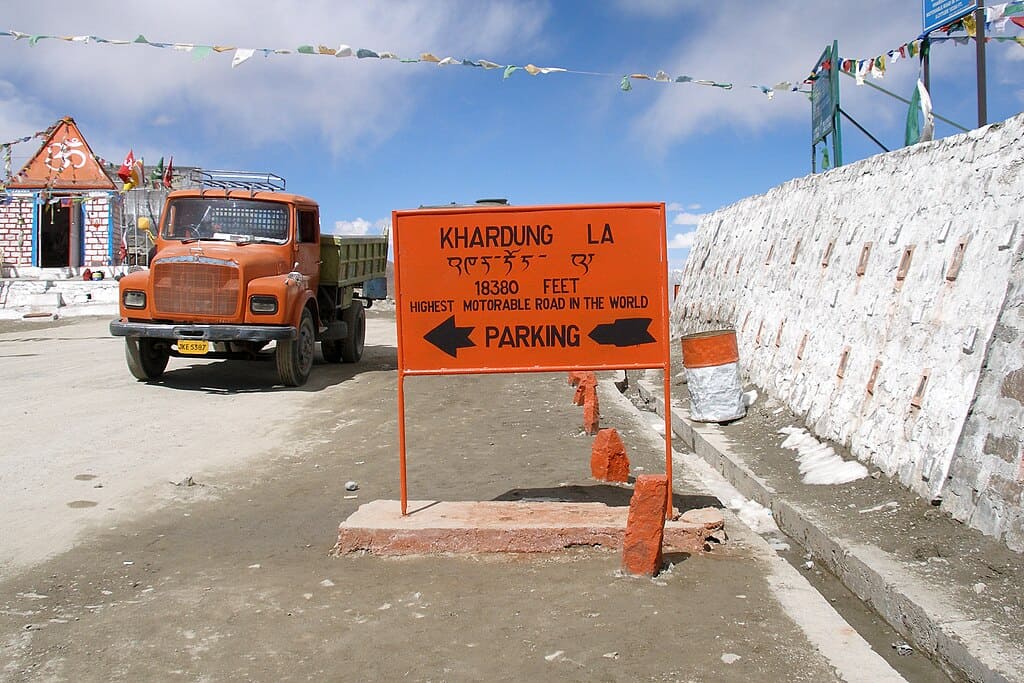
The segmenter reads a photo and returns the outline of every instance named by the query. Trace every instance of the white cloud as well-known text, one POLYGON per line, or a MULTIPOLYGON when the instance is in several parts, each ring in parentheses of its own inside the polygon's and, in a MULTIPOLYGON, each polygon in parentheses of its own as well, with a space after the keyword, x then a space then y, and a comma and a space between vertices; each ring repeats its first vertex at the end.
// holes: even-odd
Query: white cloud
POLYGON ((357 218, 351 221, 341 220, 335 222, 333 234, 355 235, 364 235, 368 234, 371 226, 370 222, 362 218, 357 218))
POLYGON ((703 216, 702 214, 696 214, 687 212, 683 212, 678 214, 673 218, 672 223, 674 225, 697 225, 703 216))
POLYGON ((696 234, 696 230, 683 233, 677 233, 668 241, 667 246, 670 249, 690 249, 693 245, 696 234))
POLYGON ((666 212, 674 212, 695 211, 701 209, 702 205, 699 203, 692 203, 684 205, 682 202, 671 202, 666 205, 666 212))
MULTIPOLYGON (((144 124, 172 120, 188 128, 195 145, 188 158, 198 165, 231 157, 233 148, 254 150, 269 142, 287 142, 313 130, 320 147, 301 151, 312 162, 355 149, 366 150, 404 125, 429 91, 423 84, 428 65, 403 64, 389 60, 338 59, 300 54, 256 56, 233 70, 230 51, 196 61, 188 53, 135 44, 119 46, 43 40, 36 45, 4 38, 0 43, 0 59, 24 102, 38 102, 44 118, 28 128, 47 126, 68 110, 97 129, 116 130, 121 141, 145 138, 144 124)), ((141 32, 148 40, 257 48, 295 48, 304 44, 337 46, 342 43, 414 57, 426 50, 459 57, 496 58, 537 35, 548 15, 543 4, 506 0, 484 3, 432 2, 347 3, 319 0, 287 5, 269 0, 179 0, 174 3, 126 3, 109 0, 81 3, 41 0, 9 6, 3 17, 10 29, 56 35, 91 35, 130 40, 141 32)))
MULTIPOLYGON (((33 98, 26 98, 15 85, 7 81, 0 81, 0 142, 8 142, 43 131, 61 116, 53 110, 49 109, 33 98)), ((34 138, 28 142, 16 144, 11 147, 12 163, 12 173, 16 173, 36 152, 42 143, 41 139, 34 138)))
POLYGON ((692 9, 700 5, 694 0, 618 0, 616 4, 620 10, 628 14, 658 17, 668 17, 678 14, 687 9, 692 9))
POLYGON ((176 122, 175 118, 166 114, 159 114, 153 119, 152 124, 155 126, 168 126, 172 125, 176 122))
MULTIPOLYGON (((635 94, 651 98, 651 106, 633 123, 632 135, 653 152, 670 148, 665 142, 675 142, 696 134, 704 135, 724 129, 740 132, 769 130, 784 122, 809 122, 809 104, 804 94, 780 92, 770 101, 750 85, 773 85, 781 81, 800 82, 809 73, 815 59, 836 36, 840 36, 840 56, 848 58, 868 58, 882 53, 915 38, 914 29, 920 25, 920 5, 868 0, 855 4, 831 5, 812 16, 785 0, 766 0, 743 8, 741 21, 732 3, 708 3, 687 12, 688 24, 701 30, 684 32, 675 46, 665 52, 660 68, 673 76, 679 75, 735 83, 731 91, 691 84, 634 83, 635 94)), ((874 122, 901 126, 906 107, 900 103, 889 106, 885 97, 868 88, 850 87, 854 80, 843 78, 843 105, 852 111, 870 108, 874 122)), ((892 65, 882 85, 901 92, 908 92, 917 75, 916 61, 892 65)))
POLYGON ((341 220, 335 221, 334 227, 328 232, 341 235, 357 235, 380 234, 389 223, 388 219, 381 219, 371 222, 360 217, 350 220, 341 220))

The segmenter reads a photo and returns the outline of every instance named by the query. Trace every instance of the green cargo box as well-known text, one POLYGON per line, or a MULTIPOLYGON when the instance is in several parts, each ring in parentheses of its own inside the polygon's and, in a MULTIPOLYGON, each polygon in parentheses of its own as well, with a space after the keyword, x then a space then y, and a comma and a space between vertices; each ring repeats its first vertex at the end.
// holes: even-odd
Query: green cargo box
POLYGON ((352 286, 376 278, 386 277, 388 246, 388 236, 321 235, 321 260, 320 285, 352 286))

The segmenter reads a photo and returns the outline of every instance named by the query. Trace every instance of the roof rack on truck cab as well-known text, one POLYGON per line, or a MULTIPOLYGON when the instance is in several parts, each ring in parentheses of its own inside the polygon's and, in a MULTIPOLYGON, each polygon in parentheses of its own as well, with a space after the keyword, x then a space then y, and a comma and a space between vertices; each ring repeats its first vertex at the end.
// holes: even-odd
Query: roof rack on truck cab
POLYGON ((259 191, 285 191, 286 182, 284 178, 275 174, 269 173, 241 171, 193 169, 192 173, 193 179, 201 189, 212 188, 229 190, 234 189, 248 190, 252 192, 259 191))

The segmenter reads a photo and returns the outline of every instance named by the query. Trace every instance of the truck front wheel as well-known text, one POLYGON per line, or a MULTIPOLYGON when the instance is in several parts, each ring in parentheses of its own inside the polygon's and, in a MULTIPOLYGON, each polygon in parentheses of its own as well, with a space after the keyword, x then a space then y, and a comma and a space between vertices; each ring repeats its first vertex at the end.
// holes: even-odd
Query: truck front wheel
POLYGON ((350 307, 344 310, 342 315, 350 333, 341 343, 341 357, 344 362, 352 363, 360 360, 363 353, 365 340, 365 314, 362 301, 354 299, 350 307))
POLYGON ((311 371, 313 363, 315 347, 315 333, 312 315, 309 310, 305 309, 302 314, 296 338, 289 340, 281 340, 277 341, 276 356, 277 367, 280 380, 285 386, 301 386, 306 382, 311 371))
POLYGON ((142 381, 158 379, 165 371, 169 358, 169 347, 167 343, 159 340, 150 338, 125 337, 126 345, 125 349, 127 364, 133 376, 142 381))

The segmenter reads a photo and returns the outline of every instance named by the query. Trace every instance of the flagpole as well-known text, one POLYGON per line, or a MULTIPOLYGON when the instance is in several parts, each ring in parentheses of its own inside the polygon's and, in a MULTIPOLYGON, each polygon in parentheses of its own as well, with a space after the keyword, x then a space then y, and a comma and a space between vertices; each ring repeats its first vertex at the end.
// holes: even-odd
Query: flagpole
POLYGON ((925 34, 922 40, 921 47, 921 57, 920 57, 922 68, 922 80, 926 91, 931 93, 930 84, 930 38, 929 34, 925 34))
POLYGON ((978 128, 987 124, 987 102, 985 26, 985 5, 984 0, 978 0, 975 12, 976 39, 976 54, 978 113, 978 128))

